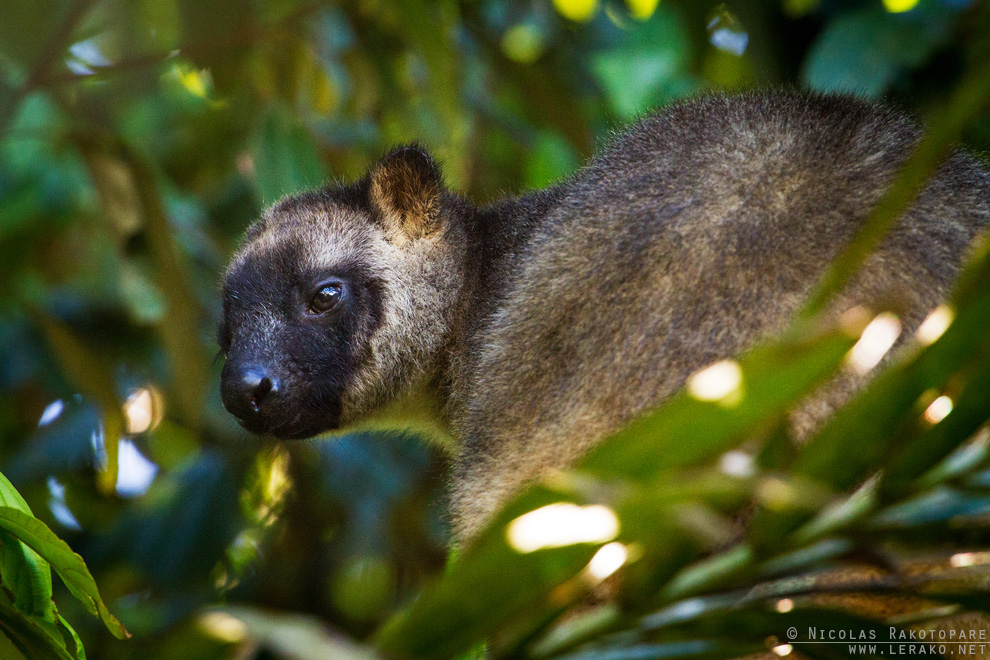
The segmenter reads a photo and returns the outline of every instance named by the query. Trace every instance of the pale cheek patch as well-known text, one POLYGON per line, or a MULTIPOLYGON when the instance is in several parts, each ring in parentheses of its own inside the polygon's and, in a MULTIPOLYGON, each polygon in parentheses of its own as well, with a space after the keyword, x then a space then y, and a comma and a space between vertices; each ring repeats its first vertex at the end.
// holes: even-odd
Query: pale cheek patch
POLYGON ((369 220, 353 212, 319 209, 286 217, 271 216, 271 210, 265 217, 263 230, 239 250, 232 260, 228 273, 234 270, 250 256, 277 255, 287 243, 299 246, 299 255, 292 255, 300 271, 327 268, 352 260, 366 248, 369 220))
POLYGON ((363 261, 363 254, 368 250, 369 234, 366 220, 346 215, 334 218, 325 225, 316 227, 304 225, 294 232, 295 237, 305 250, 301 256, 303 268, 310 270, 332 269, 336 266, 357 261, 363 261))
POLYGON ((462 285, 462 275, 454 265, 459 261, 450 248, 448 239, 440 234, 407 242, 402 247, 387 241, 383 235, 373 237, 369 242, 365 257, 370 268, 385 284, 382 324, 368 342, 370 359, 357 373, 344 399, 344 417, 353 419, 367 415, 375 408, 397 397, 414 386, 417 380, 429 375, 449 330, 450 317, 462 285))

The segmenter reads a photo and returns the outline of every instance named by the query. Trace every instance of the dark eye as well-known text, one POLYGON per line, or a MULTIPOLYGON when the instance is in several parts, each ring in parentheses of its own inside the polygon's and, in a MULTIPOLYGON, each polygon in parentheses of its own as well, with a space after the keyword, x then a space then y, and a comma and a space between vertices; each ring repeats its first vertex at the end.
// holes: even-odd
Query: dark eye
POLYGON ((308 310, 310 314, 322 314, 336 307, 340 302, 343 296, 343 289, 341 285, 337 283, 327 283, 320 286, 313 295, 309 302, 308 310))

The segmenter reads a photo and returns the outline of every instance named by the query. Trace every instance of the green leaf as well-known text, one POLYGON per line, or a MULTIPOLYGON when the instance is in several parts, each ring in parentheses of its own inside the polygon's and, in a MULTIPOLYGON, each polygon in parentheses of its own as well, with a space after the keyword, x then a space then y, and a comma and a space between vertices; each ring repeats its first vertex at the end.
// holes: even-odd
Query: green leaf
POLYGON ((544 131, 539 134, 534 143, 526 161, 524 185, 531 188, 540 188, 558 181, 571 174, 580 166, 580 160, 573 146, 562 135, 549 131, 544 131))
POLYGON ((7 478, 0 472, 0 506, 15 508, 25 513, 33 515, 33 513, 25 500, 7 478))
POLYGON ((732 549, 709 558, 690 567, 674 576, 664 589, 664 597, 672 599, 679 598, 702 591, 714 585, 735 575, 751 566, 754 558, 753 550, 743 545, 737 545, 732 549))
MULTIPOLYGON (((28 614, 53 622, 55 618, 54 604, 52 600, 52 584, 49 564, 35 552, 7 532, 0 532, 0 574, 4 585, 15 594, 15 607, 28 614)), ((27 515, 33 515, 25 500, 4 475, 0 472, 0 506, 13 508, 27 515)))
POLYGON ((29 660, 22 654, 17 646, 13 644, 3 632, 2 630, 2 626, 0 626, 0 658, 4 658, 6 660, 29 660))
POLYGON ((236 93, 250 77, 245 70, 248 62, 248 56, 252 51, 239 45, 236 36, 258 28, 258 6, 264 3, 254 3, 247 0, 177 0, 181 42, 189 44, 223 44, 223 47, 199 48, 194 57, 197 66, 210 70, 221 91, 228 93, 236 93))
POLYGON ((57 614, 58 624, 67 631, 74 645, 74 655, 79 660, 86 660, 86 654, 82 642, 74 628, 60 614, 57 614))
POLYGON ((58 29, 58 23, 63 17, 69 4, 64 0, 8 0, 4 4, 4 19, 0 28, 0 51, 5 56, 20 63, 26 67, 32 64, 41 57, 47 41, 53 32, 58 29))
POLYGON ((957 527, 965 526, 968 518, 971 523, 983 525, 981 518, 990 510, 990 497, 986 496, 979 497, 946 487, 940 487, 912 499, 897 504, 882 511, 870 521, 870 528, 891 529, 921 526, 927 524, 951 521, 957 527))
POLYGON ((661 103, 683 95, 693 87, 685 72, 686 66, 690 59, 690 42, 680 17, 666 5, 662 5, 649 21, 636 25, 622 47, 596 54, 591 63, 591 70, 616 113, 624 118, 633 118, 661 103))
POLYGON ((218 616, 235 619, 244 625, 249 637, 259 642, 262 647, 278 652, 279 657, 290 657, 296 660, 324 660, 330 658, 337 660, 383 660, 374 650, 332 629, 328 630, 325 622, 314 617, 296 613, 277 613, 246 606, 232 606, 221 609, 208 610, 201 615, 200 624, 208 628, 213 617, 218 616))
POLYGON ((978 363, 978 373, 967 385, 955 402, 952 412, 943 420, 909 442, 900 450, 898 458, 885 470, 880 488, 885 494, 898 492, 908 487, 911 481, 920 476, 964 442, 990 417, 990 360, 978 363))
MULTIPOLYGON (((36 221, 44 208, 44 200, 45 190, 39 182, 30 182, 6 191, 0 198, 3 203, 0 207, 0 238, 9 239, 36 221)), ((0 86, 0 94, 4 93, 0 86)))
POLYGON ((692 639, 693 640, 661 643, 647 643, 624 646, 619 645, 599 647, 560 656, 561 660, 664 660, 688 657, 728 657, 734 655, 746 655, 755 651, 765 649, 759 647, 746 649, 737 644, 721 643, 712 640, 692 639))
POLYGON ((14 606, 27 614, 54 622, 55 618, 55 611, 52 599, 52 583, 49 565, 36 553, 10 534, 6 532, 0 532, 0 573, 5 587, 13 592, 15 596, 14 606))
MULTIPOLYGON (((863 393, 839 411, 803 448, 791 468, 794 473, 839 489, 851 488, 875 471, 885 460, 896 457, 896 447, 905 443, 905 425, 914 422, 913 410, 920 396, 929 389, 941 390, 962 365, 970 363, 975 356, 986 356, 990 350, 990 338, 984 330, 990 323, 990 291, 960 309, 956 319, 939 340, 902 364, 892 366, 879 375, 863 393)), ((775 548, 787 534, 808 517, 807 513, 790 511, 780 513, 762 510, 751 524, 750 537, 759 547, 775 548)), ((915 445, 908 443, 907 447, 913 454, 915 445)), ((908 459, 912 463, 916 460, 908 454, 908 459)))
POLYGON ((322 184, 326 176, 323 164, 308 132, 285 111, 275 106, 266 116, 255 143, 254 160, 257 187, 263 204, 270 205, 282 197, 308 189, 322 184))
POLYGON ((16 609, 0 603, 0 631, 28 660, 79 660, 65 648, 65 641, 55 624, 45 625, 44 621, 28 616, 16 609))
POLYGON ((111 614, 100 596, 97 586, 81 557, 72 551, 66 543, 60 539, 41 521, 15 508, 3 506, 0 509, 0 528, 9 532, 34 550, 53 567, 72 594, 83 603, 91 614, 99 616, 113 635, 121 639, 128 638, 129 634, 120 622, 111 614))
POLYGON ((809 52, 802 75, 803 82, 812 89, 828 92, 851 92, 862 96, 878 97, 886 91, 899 75, 923 63, 948 34, 948 22, 941 17, 929 17, 925 21, 913 16, 893 16, 877 6, 866 10, 848 14, 841 14, 821 33, 809 52))
POLYGON ((624 118, 633 118, 656 105, 664 86, 670 85, 680 71, 681 61, 680 53, 676 51, 642 52, 620 52, 605 53, 596 57, 593 63, 593 71, 618 115, 624 118))
POLYGON ((577 575, 598 549, 598 545, 580 544, 522 554, 509 546, 505 533, 505 524, 524 513, 567 498, 560 494, 537 486, 523 494, 501 512, 496 522, 459 559, 441 579, 427 588, 413 605, 388 621, 377 635, 377 646, 385 651, 425 658, 445 658, 469 651, 499 626, 510 622, 518 615, 526 613, 523 623, 544 620, 547 615, 560 610, 561 604, 547 601, 546 597, 554 588, 577 575))

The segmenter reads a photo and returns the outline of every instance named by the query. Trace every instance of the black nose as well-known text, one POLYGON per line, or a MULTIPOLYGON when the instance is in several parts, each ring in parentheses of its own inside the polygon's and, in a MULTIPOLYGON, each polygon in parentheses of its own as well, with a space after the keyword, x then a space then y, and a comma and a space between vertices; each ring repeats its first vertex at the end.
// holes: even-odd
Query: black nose
POLYGON ((256 365, 233 366, 228 361, 222 377, 221 396, 225 408, 239 419, 245 422, 256 421, 261 415, 266 404, 270 405, 271 401, 279 394, 279 381, 265 369, 256 365))

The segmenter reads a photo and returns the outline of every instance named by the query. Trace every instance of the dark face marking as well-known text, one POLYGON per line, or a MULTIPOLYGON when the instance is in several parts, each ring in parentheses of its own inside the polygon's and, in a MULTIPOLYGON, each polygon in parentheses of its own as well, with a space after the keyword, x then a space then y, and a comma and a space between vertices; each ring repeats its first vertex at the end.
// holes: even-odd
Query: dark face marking
POLYGON ((288 239, 248 255, 225 279, 223 298, 223 313, 218 340, 227 358, 222 374, 221 393, 225 407, 250 431, 285 438, 305 438, 340 426, 342 396, 356 372, 368 358, 368 340, 381 323, 383 283, 357 260, 318 270, 301 263, 304 252, 297 240, 288 239))

